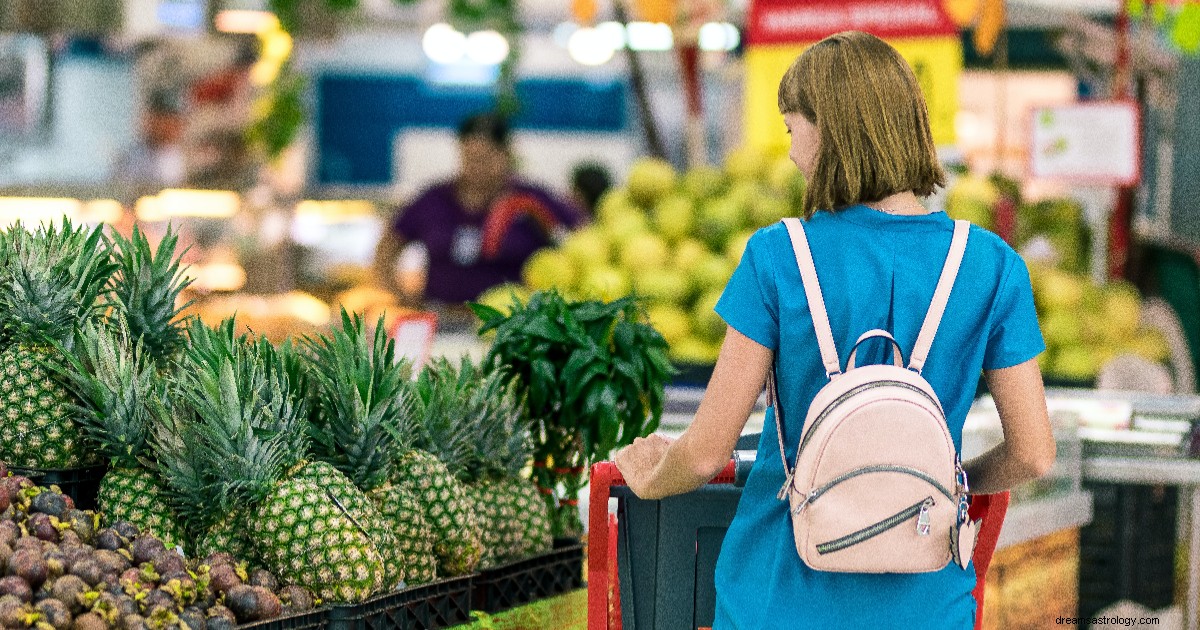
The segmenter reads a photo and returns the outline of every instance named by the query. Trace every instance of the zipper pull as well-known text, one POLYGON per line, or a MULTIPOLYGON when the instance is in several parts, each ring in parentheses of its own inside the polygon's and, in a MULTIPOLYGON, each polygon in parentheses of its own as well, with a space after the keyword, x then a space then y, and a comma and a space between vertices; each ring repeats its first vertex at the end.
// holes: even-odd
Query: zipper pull
POLYGON ((818 494, 818 490, 814 489, 807 494, 802 502, 792 510, 792 515, 798 515, 809 504, 814 501, 818 494))
POLYGON ((934 502, 931 496, 922 503, 918 517, 917 524, 917 533, 921 536, 928 536, 931 530, 931 526, 929 512, 929 508, 933 506, 934 502))
POLYGON ((795 470, 788 470, 785 481, 783 485, 777 494, 777 499, 782 501, 786 500, 796 471, 795 470))

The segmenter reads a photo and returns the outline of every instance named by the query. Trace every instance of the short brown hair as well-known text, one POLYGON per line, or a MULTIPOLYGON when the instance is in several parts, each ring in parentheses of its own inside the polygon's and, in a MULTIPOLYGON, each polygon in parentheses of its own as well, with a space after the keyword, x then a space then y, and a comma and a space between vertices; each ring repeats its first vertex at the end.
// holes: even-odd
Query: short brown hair
POLYGON ((936 154, 929 123, 928 109, 912 70, 895 49, 872 34, 848 30, 828 37, 809 48, 794 61, 779 83, 778 103, 781 114, 799 113, 818 128, 821 145, 805 197, 803 211, 806 218, 819 209, 837 209, 859 203, 877 201, 895 193, 911 190, 918 196, 926 197, 945 184, 945 175, 936 154))

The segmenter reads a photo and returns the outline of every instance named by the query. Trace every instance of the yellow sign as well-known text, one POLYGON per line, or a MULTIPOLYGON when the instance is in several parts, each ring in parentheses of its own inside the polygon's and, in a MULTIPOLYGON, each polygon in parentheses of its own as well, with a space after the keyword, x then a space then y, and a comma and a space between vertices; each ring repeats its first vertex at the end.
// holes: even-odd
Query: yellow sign
MULTIPOLYGON (((963 64, 962 46, 958 37, 940 36, 936 37, 896 38, 888 40, 913 68, 928 105, 934 142, 940 146, 951 145, 955 143, 954 121, 958 108, 958 84, 963 64)), ((794 59, 806 49, 808 44, 751 46, 745 53, 745 60, 744 137, 747 144, 774 150, 782 148, 786 151, 788 140, 777 103, 778 86, 783 75, 794 59)))

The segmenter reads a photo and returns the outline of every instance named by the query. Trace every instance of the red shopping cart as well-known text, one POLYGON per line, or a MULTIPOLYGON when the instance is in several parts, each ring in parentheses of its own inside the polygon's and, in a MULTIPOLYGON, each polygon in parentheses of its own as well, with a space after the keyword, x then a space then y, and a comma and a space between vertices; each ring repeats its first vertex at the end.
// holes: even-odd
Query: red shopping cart
MULTIPOLYGON (((702 630, 711 625, 715 607, 713 572, 724 531, 732 520, 741 488, 753 462, 753 452, 740 452, 710 484, 692 493, 657 501, 644 501, 632 496, 613 462, 596 463, 591 469, 588 548, 588 630, 702 630), (617 515, 609 514, 609 497, 618 498, 617 515)), ((983 521, 973 558, 977 579, 974 595, 977 602, 975 629, 982 627, 985 578, 1009 503, 1009 493, 973 496, 969 517, 983 521)))

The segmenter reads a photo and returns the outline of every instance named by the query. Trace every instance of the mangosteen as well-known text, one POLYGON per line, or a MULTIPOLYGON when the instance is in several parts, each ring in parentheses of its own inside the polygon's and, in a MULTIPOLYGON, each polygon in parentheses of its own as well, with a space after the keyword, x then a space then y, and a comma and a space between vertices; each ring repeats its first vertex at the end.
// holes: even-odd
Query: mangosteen
POLYGON ((142 575, 141 570, 135 567, 132 567, 121 573, 119 580, 122 584, 129 583, 141 584, 142 580, 142 575))
POLYGON ((75 563, 86 558, 93 558, 95 553, 91 548, 83 545, 72 546, 66 545, 59 545, 63 555, 64 567, 68 573, 75 563))
POLYGON ((24 476, 18 475, 14 475, 0 480, 3 485, 3 490, 7 492, 10 502, 14 504, 19 503, 20 495, 23 490, 36 486, 31 480, 24 476))
POLYGON ((22 578, 15 576, 7 576, 0 579, 0 595, 11 595, 17 598, 23 603, 32 602, 33 592, 29 584, 22 578))
POLYGON ((42 616, 42 621, 48 623, 56 630, 69 630, 72 622, 72 615, 66 604, 56 599, 51 598, 42 601, 36 604, 35 608, 42 616))
POLYGON ((51 516, 60 517, 68 508, 64 495, 50 491, 43 491, 32 498, 30 503, 29 510, 30 514, 37 513, 47 514, 51 516))
POLYGON ((274 575, 265 569, 255 569, 250 574, 247 584, 254 586, 261 586, 273 591, 278 590, 279 586, 278 581, 274 575))
POLYGON ((127 545, 127 540, 114 530, 110 528, 100 530, 97 534, 95 545, 97 549, 108 550, 115 550, 123 548, 127 545))
POLYGON ((213 628, 212 624, 214 620, 223 620, 236 626, 238 621, 232 610, 223 605, 218 604, 208 608, 206 612, 209 624, 209 628, 213 628))
POLYGON ((44 549, 44 541, 32 535, 24 535, 19 538, 16 541, 12 546, 13 550, 30 549, 40 552, 44 549))
POLYGON ((129 540, 132 540, 138 537, 141 533, 138 527, 127 521, 118 521, 110 526, 123 537, 129 540))
POLYGON ((73 530, 67 530, 60 532, 60 546, 64 547, 78 547, 84 545, 84 541, 80 538, 79 534, 73 530))
POLYGON ((141 536, 134 538, 130 547, 135 564, 140 564, 148 562, 152 562, 166 553, 166 549, 162 541, 152 536, 141 536))
POLYGON ((165 609, 173 611, 180 609, 182 607, 177 605, 175 598, 169 593, 162 590, 156 589, 149 592, 147 596, 141 600, 140 604, 147 615, 151 615, 156 609, 165 609))
POLYGON ((103 572, 98 562, 94 558, 86 557, 80 559, 74 563, 71 569, 71 574, 75 575, 81 578, 90 586, 95 586, 103 580, 103 572))
POLYGON ((302 587, 294 585, 290 585, 283 588, 279 591, 279 597, 285 608, 290 613, 297 613, 311 610, 314 606, 314 602, 312 597, 308 590, 302 587))
POLYGON ((217 552, 210 555, 204 559, 203 563, 208 565, 214 568, 221 565, 234 565, 236 562, 232 555, 226 552, 217 552))
POLYGON ((15 628, 22 627, 21 618, 23 615, 25 604, 17 597, 10 595, 0 596, 0 627, 7 628, 15 628))
POLYGON ((109 630, 110 627, 108 623, 96 613, 88 613, 75 618, 72 630, 109 630))
POLYGON ((11 557, 7 569, 8 574, 23 578, 31 588, 38 588, 48 578, 48 568, 39 550, 25 548, 16 550, 11 557))
POLYGON ((10 497, 8 493, 0 490, 0 511, 6 510, 10 507, 11 503, 10 497))
POLYGON ((4 520, 0 522, 0 542, 10 546, 11 547, 22 534, 18 524, 10 520, 4 520))
POLYGON ((178 616, 181 623, 186 625, 189 630, 206 630, 206 617, 204 612, 201 608, 193 607, 188 607, 181 612, 178 616))
POLYGON ((206 621, 205 630, 236 630, 237 626, 237 623, 222 617, 209 617, 206 621))
POLYGON ((35 513, 30 515, 26 523, 27 530, 35 537, 41 540, 53 543, 58 543, 60 539, 59 532, 55 525, 51 520, 51 516, 44 513, 35 513))
POLYGON ((98 550, 90 555, 100 566, 102 570, 107 574, 119 574, 132 566, 129 561, 119 554, 110 550, 98 550))
POLYGON ((128 614, 121 617, 119 627, 123 630, 146 630, 148 627, 143 616, 136 614, 128 614))
POLYGON ((80 577, 73 575, 65 575, 55 581, 51 589, 52 597, 66 604, 71 611, 77 614, 82 611, 84 607, 83 596, 89 589, 88 585, 80 577))
POLYGON ((2 573, 6 568, 14 550, 6 543, 0 542, 0 573, 2 573))
POLYGON ((82 542, 89 544, 94 543, 96 534, 94 513, 73 509, 66 511, 60 520, 70 523, 70 531, 75 533, 79 537, 82 542))
POLYGON ((244 623, 264 619, 262 610, 258 600, 258 593, 255 587, 242 584, 233 587, 226 594, 225 603, 234 613, 239 621, 244 623))
POLYGON ((210 572, 210 587, 218 592, 226 593, 235 586, 241 585, 242 581, 235 568, 231 565, 221 565, 212 568, 210 572))
POLYGON ((252 588, 256 595, 257 604, 259 615, 258 619, 272 619, 282 614, 282 604, 279 598, 275 593, 263 586, 253 586, 252 588))
POLYGON ((153 565, 156 571, 161 575, 165 575, 178 572, 186 572, 186 565, 182 556, 178 553, 174 551, 166 551, 153 560, 153 565))

